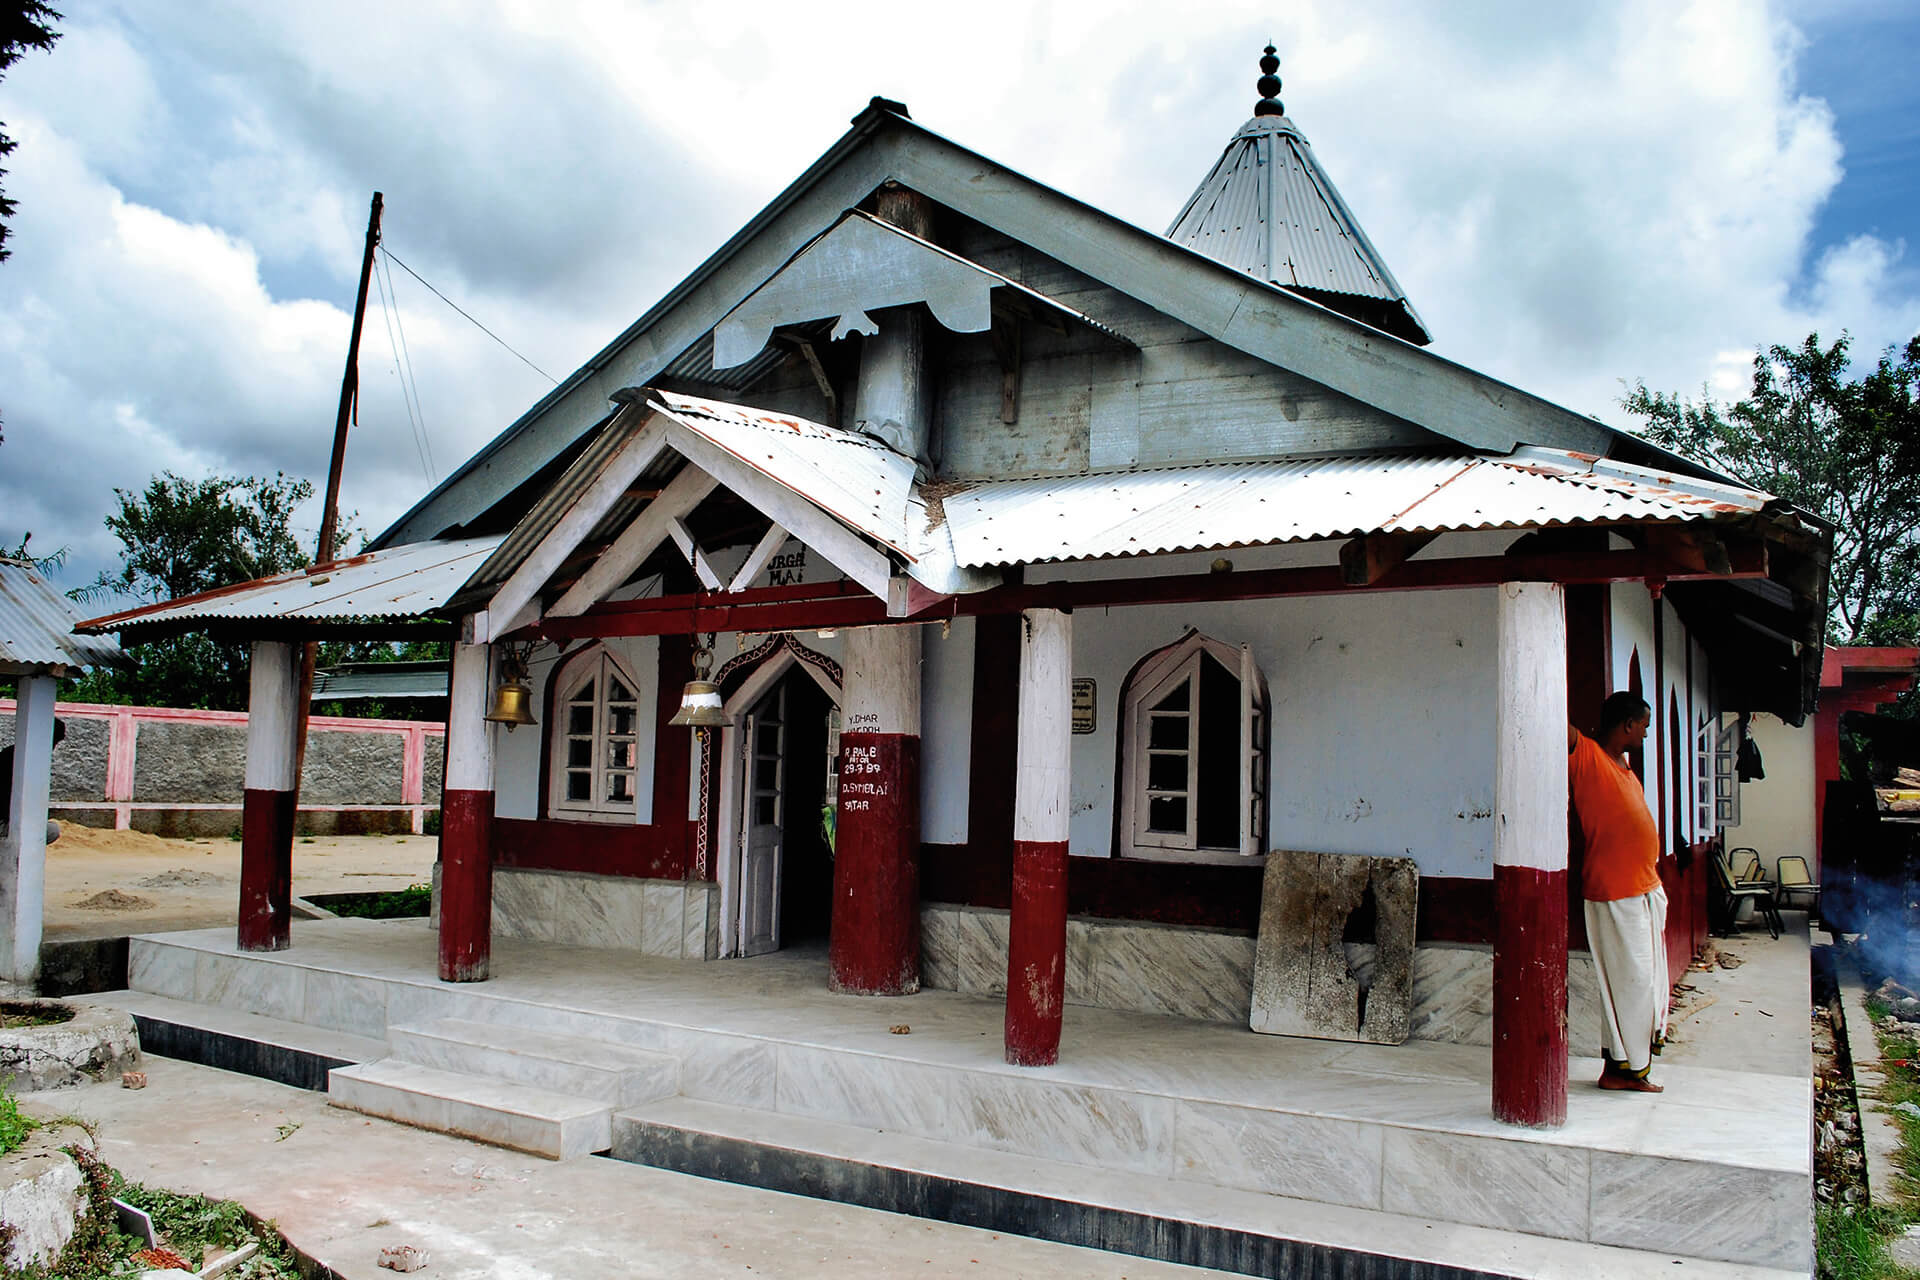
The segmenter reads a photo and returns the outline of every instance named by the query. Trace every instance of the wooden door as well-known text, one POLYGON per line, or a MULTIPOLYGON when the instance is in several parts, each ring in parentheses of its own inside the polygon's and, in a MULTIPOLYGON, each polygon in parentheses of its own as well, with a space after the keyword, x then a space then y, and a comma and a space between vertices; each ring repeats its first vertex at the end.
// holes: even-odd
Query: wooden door
POLYGON ((783 681, 758 702, 745 718, 743 740, 743 841, 739 933, 742 955, 751 956, 778 950, 780 943, 780 911, 785 803, 786 687, 783 681))

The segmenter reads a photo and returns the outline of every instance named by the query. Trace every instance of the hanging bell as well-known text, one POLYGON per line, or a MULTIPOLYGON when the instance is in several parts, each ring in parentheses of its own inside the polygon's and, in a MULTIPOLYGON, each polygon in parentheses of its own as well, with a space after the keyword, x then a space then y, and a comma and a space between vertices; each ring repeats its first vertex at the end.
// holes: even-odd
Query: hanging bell
POLYGON ((523 679, 509 675, 496 687, 490 708, 484 719, 488 721, 506 725, 509 731, 520 725, 531 725, 535 723, 531 708, 532 691, 523 679))
POLYGON ((684 689, 679 710, 669 721, 669 725, 699 728, 726 727, 733 723, 724 710, 719 686, 707 680, 697 678, 688 682, 684 689))

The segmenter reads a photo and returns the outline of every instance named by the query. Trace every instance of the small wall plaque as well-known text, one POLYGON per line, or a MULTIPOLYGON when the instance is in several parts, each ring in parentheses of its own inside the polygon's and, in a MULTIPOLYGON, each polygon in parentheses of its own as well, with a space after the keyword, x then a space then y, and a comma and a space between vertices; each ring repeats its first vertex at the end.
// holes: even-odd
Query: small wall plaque
POLYGON ((1071 685, 1071 695, 1072 733, 1076 735, 1094 733, 1096 726, 1096 681, 1091 678, 1074 678, 1071 685))

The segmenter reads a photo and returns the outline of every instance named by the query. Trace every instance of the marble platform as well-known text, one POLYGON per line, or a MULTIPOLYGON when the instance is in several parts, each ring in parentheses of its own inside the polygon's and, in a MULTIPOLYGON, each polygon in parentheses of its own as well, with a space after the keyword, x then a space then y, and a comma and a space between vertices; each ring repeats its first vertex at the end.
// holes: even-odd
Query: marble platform
MULTIPOLYGON (((1248 1026, 1253 981, 1255 937, 1249 932, 1128 921, 1074 918, 1068 919, 1066 1001, 1071 1004, 1248 1026)), ((1492 948, 1467 944, 1423 944, 1415 948, 1410 1039, 1483 1046, 1492 1044, 1492 948)), ((924 987, 979 995, 1005 995, 1009 915, 1002 909, 931 903, 922 906, 922 981, 924 987)), ((1572 1044, 1598 1052, 1601 1032, 1597 981, 1590 954, 1575 951, 1568 959, 1569 1029, 1572 1044)), ((1369 982, 1375 949, 1371 944, 1347 944, 1350 971, 1369 982)))
POLYGON ((435 937, 423 922, 296 921, 290 951, 239 955, 227 930, 152 935, 131 941, 130 984, 135 990, 372 1037, 443 1018, 626 1044, 677 1058, 680 1097, 734 1109, 1100 1171, 1189 1199, 1205 1188, 1319 1204, 1388 1219, 1560 1239, 1644 1254, 1804 1272, 1810 1261, 1810 1079, 1702 1065, 1663 1067, 1668 1092, 1657 1097, 1603 1093, 1589 1086, 1599 1061, 1576 1056, 1567 1125, 1547 1132, 1509 1127, 1489 1116, 1489 1051, 1477 1046, 1415 1041, 1388 1047, 1258 1035, 1224 1024, 1088 1007, 1069 1007, 1059 1066, 1017 1070, 1001 1061, 1002 1002, 988 996, 931 989, 905 998, 861 998, 827 993, 821 952, 793 952, 707 965, 507 938, 495 939, 491 981, 450 986, 434 979, 435 937))
MULTIPOLYGON (((492 936, 596 948, 630 950, 651 957, 710 961, 719 955, 719 886, 711 882, 650 879, 560 871, 496 868, 492 875, 492 936)), ((431 921, 437 927, 441 864, 434 863, 431 921)))

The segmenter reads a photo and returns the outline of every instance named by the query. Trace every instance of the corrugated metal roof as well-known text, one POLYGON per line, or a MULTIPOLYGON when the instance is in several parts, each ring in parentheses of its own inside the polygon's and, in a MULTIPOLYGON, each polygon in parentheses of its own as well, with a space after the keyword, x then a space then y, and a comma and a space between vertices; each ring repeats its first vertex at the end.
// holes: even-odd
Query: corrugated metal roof
POLYGON ((989 482, 945 494, 943 504, 957 563, 965 567, 1230 548, 1383 532, 1448 531, 1710 518, 1756 512, 1773 499, 1756 491, 1685 481, 1565 451, 1526 447, 1505 458, 1474 455, 1348 458, 1218 464, 1116 473, 989 482))
POLYGON ((312 693, 312 701, 347 701, 394 698, 432 698, 449 696, 450 668, 446 662, 394 662, 356 664, 316 671, 312 693))
POLYGON ((655 390, 650 393, 653 408, 763 473, 860 533, 866 534, 911 560, 907 511, 912 500, 915 462, 865 435, 782 414, 655 390))
POLYGON ((80 618, 67 599, 57 591, 31 566, 0 560, 0 668, 49 668, 82 668, 124 661, 118 645, 110 639, 74 633, 80 618))
POLYGON ((499 536, 407 544, 91 620, 80 625, 87 632, 134 631, 157 626, 255 620, 333 623, 427 618, 446 603, 501 541, 499 536))
POLYGON ((1285 287, 1372 298, 1399 305, 1425 340, 1431 340, 1426 327, 1292 121, 1283 115, 1250 119, 1233 138, 1167 231, 1168 238, 1260 278, 1285 287))

